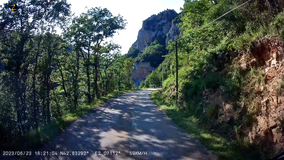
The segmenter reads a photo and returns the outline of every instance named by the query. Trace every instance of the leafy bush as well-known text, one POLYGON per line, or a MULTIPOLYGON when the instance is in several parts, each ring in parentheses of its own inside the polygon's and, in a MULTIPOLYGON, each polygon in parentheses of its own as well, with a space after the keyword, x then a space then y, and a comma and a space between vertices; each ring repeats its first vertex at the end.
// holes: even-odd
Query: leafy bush
POLYGON ((157 71, 153 71, 149 76, 147 76, 146 80, 141 83, 139 87, 140 88, 150 88, 148 87, 152 88, 161 87, 161 76, 157 71))

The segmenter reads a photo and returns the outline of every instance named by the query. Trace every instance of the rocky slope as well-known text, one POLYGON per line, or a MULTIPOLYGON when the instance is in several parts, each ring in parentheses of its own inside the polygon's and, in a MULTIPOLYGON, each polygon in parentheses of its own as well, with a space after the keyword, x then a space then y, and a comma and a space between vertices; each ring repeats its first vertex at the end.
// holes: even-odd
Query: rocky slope
MULTIPOLYGON (((174 10, 165 10, 157 15, 153 15, 147 19, 143 21, 143 25, 141 29, 139 30, 138 34, 137 39, 132 46, 133 47, 141 52, 143 52, 153 41, 158 40, 160 44, 164 45, 166 47, 168 43, 169 40, 174 38, 175 36, 179 34, 179 31, 177 26, 178 20, 176 20, 178 15, 174 10)), ((136 65, 136 69, 133 70, 132 77, 136 87, 139 87, 140 83, 144 80, 145 80, 146 76, 149 75, 154 68, 147 63, 140 63, 142 64, 137 63, 136 65), (143 71, 147 70, 147 72, 143 71)))
POLYGON ((177 18, 173 20, 171 26, 171 27, 167 35, 166 41, 166 45, 167 45, 169 41, 173 39, 178 35, 179 35, 179 27, 176 25, 179 24, 181 21, 177 18))
MULTIPOLYGON (((284 75, 284 43, 277 37, 265 37, 258 41, 254 42, 249 53, 244 54, 234 53, 230 53, 230 59, 234 59, 233 65, 240 66, 240 71, 244 72, 249 71, 252 73, 256 72, 259 74, 253 74, 243 75, 243 79, 247 79, 247 83, 243 84, 242 89, 244 91, 243 95, 247 95, 244 98, 240 99, 237 105, 228 100, 223 96, 224 92, 221 88, 214 91, 206 91, 203 93, 204 99, 208 104, 220 106, 218 113, 218 123, 221 124, 225 122, 233 121, 237 122, 242 120, 242 125, 239 133, 239 130, 232 134, 241 134, 245 137, 244 141, 248 143, 253 143, 258 145, 265 151, 272 156, 276 155, 278 153, 284 152, 284 75), (242 114, 246 113, 245 116, 242 114)), ((226 75, 227 70, 222 70, 220 74, 226 75)), ((228 69, 233 64, 227 66, 228 69)), ((204 113, 209 111, 205 109, 204 113)))
POLYGON ((156 69, 152 67, 151 68, 150 62, 139 62, 134 65, 134 68, 132 74, 132 78, 134 82, 136 88, 138 88, 141 82, 145 80, 147 76, 147 75, 151 74, 152 71, 156 69))
POLYGON ((255 116, 256 120, 252 128, 252 130, 248 131, 248 137, 250 142, 256 142, 264 148, 271 147, 275 151, 279 153, 284 151, 284 82, 284 45, 278 37, 273 37, 270 39, 265 38, 253 44, 253 48, 251 50, 252 54, 251 58, 246 60, 242 60, 242 67, 246 68, 249 67, 258 67, 262 71, 264 79, 263 83, 255 83, 251 89, 247 87, 247 92, 253 92, 257 93, 254 101, 259 100, 260 103, 256 104, 255 107, 258 107, 255 112, 255 116))
MULTIPOLYGON (((179 15, 173 10, 165 10, 157 15, 153 15, 147 19, 143 21, 143 25, 141 29, 139 30, 137 39, 132 46, 141 51, 144 51, 150 44, 152 42, 157 39, 161 42, 165 44, 166 44, 167 35, 172 27, 172 21, 179 15)), ((173 37, 173 36, 174 35, 170 36, 173 37)))

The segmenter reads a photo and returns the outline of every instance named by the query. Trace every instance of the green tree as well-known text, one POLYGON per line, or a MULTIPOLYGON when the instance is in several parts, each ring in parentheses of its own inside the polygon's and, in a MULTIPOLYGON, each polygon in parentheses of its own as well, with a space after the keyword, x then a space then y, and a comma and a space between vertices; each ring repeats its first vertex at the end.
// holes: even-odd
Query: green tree
POLYGON ((132 73, 135 62, 135 60, 131 57, 129 58, 128 58, 124 60, 123 75, 125 82, 126 89, 130 89, 134 86, 131 75, 132 73))
POLYGON ((11 82, 9 85, 12 97, 14 99, 13 104, 17 113, 17 126, 20 134, 25 133, 30 130, 31 124, 29 120, 27 106, 28 108, 27 93, 26 95, 29 75, 29 65, 33 63, 29 58, 30 50, 27 46, 28 42, 30 41, 36 30, 38 26, 43 26, 46 30, 53 29, 49 26, 56 26, 53 24, 60 24, 64 17, 68 16, 70 12, 70 5, 61 1, 57 0, 50 2, 41 2, 35 1, 21 0, 17 2, 19 10, 12 12, 10 11, 8 6, 13 4, 15 1, 10 1, 3 6, 0 10, 1 24, 2 29, 0 34, 7 36, 0 36, 1 48, 0 60, 1 58, 5 63, 7 74, 9 75, 7 80, 11 82))
POLYGON ((154 70, 151 74, 147 76, 145 81, 142 81, 144 82, 140 84, 139 88, 144 88, 142 87, 150 88, 148 87, 153 88, 160 87, 162 85, 161 80, 161 74, 159 74, 159 72, 154 70))
POLYGON ((115 79, 114 79, 113 83, 117 84, 117 85, 116 89, 120 91, 123 89, 124 89, 122 85, 122 83, 126 80, 124 79, 123 78, 123 70, 124 62, 126 58, 123 56, 119 56, 121 57, 117 57, 113 64, 111 68, 113 69, 115 79))
POLYGON ((125 21, 120 15, 116 16, 113 16, 110 11, 105 8, 104 9, 96 7, 97 8, 92 8, 87 11, 87 13, 82 13, 79 17, 74 19, 73 24, 73 30, 82 31, 78 34, 82 34, 79 37, 82 45, 83 51, 87 51, 87 55, 82 51, 82 56, 84 60, 86 68, 87 79, 88 93, 88 100, 89 104, 92 100, 91 87, 91 68, 90 70, 91 64, 92 55, 93 57, 93 65, 95 70, 94 73, 94 78, 96 97, 99 98, 100 96, 98 85, 99 65, 100 52, 103 41, 108 38, 113 36, 117 31, 125 28, 125 21))

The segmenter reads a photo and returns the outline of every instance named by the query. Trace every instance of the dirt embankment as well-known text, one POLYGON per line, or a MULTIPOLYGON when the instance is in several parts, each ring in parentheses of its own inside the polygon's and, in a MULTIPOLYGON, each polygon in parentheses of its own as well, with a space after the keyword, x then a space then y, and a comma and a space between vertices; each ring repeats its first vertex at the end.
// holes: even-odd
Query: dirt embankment
MULTIPOLYGON (((275 151, 273 155, 284 151, 284 44, 279 37, 266 37, 257 41, 252 44, 248 53, 243 54, 234 53, 230 55, 234 60, 219 74, 226 76, 228 75, 227 69, 233 66, 238 66, 238 68, 242 74, 241 96, 236 102, 229 101, 224 98, 224 91, 220 88, 213 92, 204 92, 205 102, 212 104, 216 104, 219 106, 218 111, 218 123, 227 122, 232 119, 235 121, 241 121, 241 129, 243 134, 242 139, 248 143, 255 143, 265 150, 275 151), (258 74, 252 74, 252 70, 257 71, 258 74)), ((239 133, 232 133, 236 135, 239 133)))

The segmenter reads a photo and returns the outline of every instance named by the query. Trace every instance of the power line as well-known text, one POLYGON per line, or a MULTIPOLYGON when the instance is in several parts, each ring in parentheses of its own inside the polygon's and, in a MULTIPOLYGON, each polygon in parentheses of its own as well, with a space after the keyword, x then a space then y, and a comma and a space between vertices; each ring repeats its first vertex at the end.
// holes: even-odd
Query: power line
MULTIPOLYGON (((198 29, 195 31, 198 31, 206 27, 216 21, 220 19, 231 12, 243 6, 251 1, 252 1, 254 0, 249 0, 236 7, 225 13, 219 17, 210 22, 198 29)), ((177 39, 176 41, 177 41, 190 35, 192 33, 190 33, 186 35, 177 39)))

